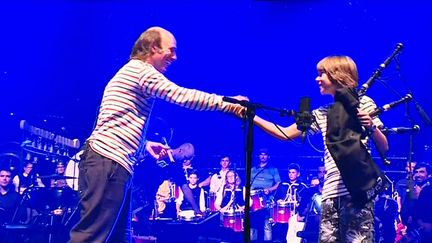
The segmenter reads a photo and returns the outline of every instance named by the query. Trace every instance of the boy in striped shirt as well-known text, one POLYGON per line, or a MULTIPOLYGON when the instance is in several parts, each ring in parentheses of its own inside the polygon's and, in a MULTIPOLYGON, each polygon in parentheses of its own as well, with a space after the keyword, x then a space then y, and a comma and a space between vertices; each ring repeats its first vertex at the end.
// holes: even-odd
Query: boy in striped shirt
MULTIPOLYGON (((320 237, 319 242, 374 242, 374 218, 373 214, 374 204, 373 199, 359 206, 352 198, 342 178, 336 162, 326 145, 327 121, 327 116, 330 106, 328 105, 317 108, 311 112, 314 120, 310 128, 310 134, 322 133, 325 152, 324 151, 325 168, 327 172, 325 179, 322 196, 323 199, 320 226, 320 237)), ((322 95, 330 95, 334 98, 338 89, 345 88, 355 89, 358 84, 358 75, 356 66, 353 60, 347 56, 330 56, 321 60, 317 65, 318 77, 317 75, 316 80, 322 95)), ((388 145, 386 137, 379 128, 384 126, 378 117, 370 117, 368 114, 375 110, 376 106, 373 100, 367 96, 362 96, 359 101, 357 117, 362 126, 370 132, 368 136, 374 140, 378 150, 383 154, 388 150, 388 145)), ((283 140, 290 140, 302 135, 302 129, 295 124, 287 127, 276 125, 257 116, 253 119, 258 126, 271 135, 283 140)), ((366 146, 368 137, 360 141, 366 146)))

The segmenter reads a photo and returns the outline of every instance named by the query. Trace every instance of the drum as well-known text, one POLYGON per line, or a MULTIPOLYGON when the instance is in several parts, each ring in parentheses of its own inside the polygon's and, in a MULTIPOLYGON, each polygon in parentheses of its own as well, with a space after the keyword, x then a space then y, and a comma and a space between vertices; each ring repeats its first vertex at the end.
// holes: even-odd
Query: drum
POLYGON ((210 192, 208 198, 209 198, 208 203, 208 207, 210 212, 215 212, 217 211, 215 205, 216 197, 216 193, 214 192, 210 192))
POLYGON ((243 228, 244 218, 244 212, 242 211, 237 210, 235 211, 231 210, 223 213, 222 216, 221 224, 226 228, 230 228, 234 230, 236 232, 241 232, 245 229, 243 228))
POLYGON ((257 190, 255 191, 251 191, 251 204, 250 208, 252 212, 260 210, 265 208, 264 200, 263 196, 263 192, 261 190, 257 190))
POLYGON ((78 191, 78 186, 79 170, 78 166, 81 159, 80 157, 84 152, 84 150, 81 150, 71 158, 71 159, 67 164, 65 172, 65 176, 70 177, 74 177, 74 179, 66 179, 66 182, 69 187, 76 191, 78 191))
POLYGON ((57 209, 70 208, 68 207, 76 206, 77 196, 71 188, 67 187, 30 187, 25 190, 24 195, 24 201, 25 205, 31 208, 35 209, 39 211, 53 211, 57 209))
POLYGON ((180 221, 184 221, 188 222, 197 220, 201 217, 196 216, 194 211, 192 210, 182 210, 184 211, 180 211, 177 216, 180 221))
POLYGON ((275 203, 270 211, 271 213, 271 217, 272 217, 274 222, 277 223, 287 223, 289 222, 290 214, 290 208, 292 205, 291 203, 284 201, 280 201, 276 203, 275 203))

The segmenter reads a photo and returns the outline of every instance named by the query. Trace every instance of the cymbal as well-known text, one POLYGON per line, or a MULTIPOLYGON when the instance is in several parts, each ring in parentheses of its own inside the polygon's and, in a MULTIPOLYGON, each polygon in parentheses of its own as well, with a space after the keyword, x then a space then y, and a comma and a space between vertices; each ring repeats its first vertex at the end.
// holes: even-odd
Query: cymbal
POLYGON ((77 177, 69 176, 67 176, 54 174, 53 175, 39 176, 36 178, 47 179, 52 179, 56 180, 67 179, 77 179, 77 177))

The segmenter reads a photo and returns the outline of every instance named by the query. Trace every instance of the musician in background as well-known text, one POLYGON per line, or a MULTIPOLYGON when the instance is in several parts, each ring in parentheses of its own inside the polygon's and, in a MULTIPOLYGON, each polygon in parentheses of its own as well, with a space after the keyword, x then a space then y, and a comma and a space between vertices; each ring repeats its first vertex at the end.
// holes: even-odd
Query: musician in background
POLYGON ((24 165, 23 172, 17 175, 13 178, 13 183, 15 186, 15 190, 21 194, 22 195, 26 189, 32 186, 44 187, 44 185, 40 179, 38 174, 34 172, 33 167, 34 169, 34 164, 30 161, 26 161, 24 165))
POLYGON ((410 188, 414 185, 413 180, 413 172, 415 167, 417 163, 416 161, 408 161, 407 160, 405 169, 406 173, 405 177, 397 181, 395 187, 396 193, 396 200, 398 204, 398 207, 399 213, 405 201, 407 194, 407 192, 410 192, 410 188))
MULTIPOLYGON (((402 206, 401 214, 402 222, 407 228, 406 230, 409 235, 410 231, 417 230, 418 226, 416 220, 416 216, 421 218, 420 214, 428 212, 422 211, 426 208, 419 208, 418 203, 419 196, 424 188, 430 185, 431 171, 430 165, 427 163, 421 162, 416 164, 414 168, 414 177, 413 175, 414 183, 411 192, 407 194, 406 198, 402 206)), ((424 201, 419 203, 427 208, 427 201, 424 200, 424 201)), ((427 195, 427 193, 424 194, 427 195)))
POLYGON ((18 223, 17 222, 25 219, 25 209, 20 210, 19 206, 21 199, 20 195, 15 191, 14 187, 11 182, 11 172, 9 168, 0 168, 0 242, 8 243, 17 242, 17 237, 18 235, 13 232, 1 229, 4 224, 18 223))
POLYGON ((302 224, 298 222, 297 218, 298 212, 298 207, 303 199, 303 193, 308 187, 306 184, 300 181, 300 166, 296 163, 291 163, 288 167, 288 174, 289 182, 283 182, 280 184, 274 197, 275 203, 274 207, 282 203, 287 203, 290 210, 290 224, 276 224, 273 228, 273 240, 281 242, 285 242, 288 233, 291 237, 291 242, 297 241, 300 242, 300 238, 296 237, 296 232, 302 229, 302 224))
POLYGON ((262 199, 265 208, 252 213, 251 214, 251 228, 252 236, 257 236, 250 238, 259 242, 270 241, 272 240, 272 229, 270 221, 269 223, 270 213, 267 205, 272 201, 274 192, 276 191, 281 181, 278 169, 270 165, 269 166, 270 157, 269 152, 267 148, 261 148, 258 155, 259 159, 259 164, 253 167, 251 171, 251 191, 262 191, 264 195, 260 195, 260 199, 262 199))
POLYGON ((245 193, 244 188, 241 187, 241 180, 237 172, 230 170, 225 173, 225 177, 224 184, 220 190, 217 193, 215 204, 216 209, 222 213, 232 209, 237 210, 244 211, 245 200, 245 193))
MULTIPOLYGON (((225 173, 224 182, 220 189, 217 193, 215 204, 216 209, 221 212, 221 218, 224 223, 227 219, 223 218, 228 216, 226 215, 233 215, 235 216, 228 219, 233 220, 235 221, 229 223, 230 227, 235 227, 242 223, 244 219, 245 193, 244 187, 241 186, 241 179, 238 174, 238 173, 232 170, 225 173)), ((240 230, 236 230, 232 228, 228 228, 224 225, 220 230, 221 234, 221 242, 243 242, 243 234, 240 230)))
POLYGON ((325 166, 323 165, 319 165, 317 169, 317 174, 311 178, 310 185, 310 187, 318 186, 319 185, 322 180, 323 182, 326 173, 325 166))
POLYGON ((191 190, 193 197, 194 202, 198 205, 199 205, 199 210, 201 211, 197 213, 194 209, 192 205, 192 203, 187 200, 184 199, 184 194, 182 189, 181 192, 180 190, 178 199, 176 201, 177 214, 178 213, 185 210, 193 210, 198 214, 202 215, 204 214, 206 209, 205 204, 204 190, 200 187, 198 186, 198 182, 199 178, 197 172, 194 170, 189 173, 189 174, 187 187, 191 190))
POLYGON ((4 223, 11 223, 14 215, 20 203, 21 198, 19 194, 15 191, 14 187, 11 182, 11 173, 10 169, 4 168, 0 168, 0 227, 4 223))
MULTIPOLYGON (((374 238, 374 221, 373 212, 375 203, 371 200, 360 205, 354 205, 358 202, 353 201, 344 180, 353 178, 342 178, 338 165, 327 146, 327 121, 329 112, 336 102, 332 104, 320 107, 311 112, 311 117, 307 117, 301 123, 311 123, 309 134, 321 133, 323 137, 325 153, 324 154, 325 168, 327 172, 322 195, 323 199, 320 227, 320 242, 373 242, 374 238)), ((355 62, 349 56, 328 56, 318 62, 317 67, 318 75, 315 80, 322 95, 329 95, 335 98, 337 93, 348 89, 352 90, 357 88, 358 82, 358 74, 355 62)), ((369 114, 377 108, 373 100, 366 96, 359 97, 359 107, 356 114, 351 114, 350 118, 357 123, 358 121, 368 132, 366 137, 361 139, 361 144, 368 148, 368 137, 373 139, 380 154, 385 154, 388 149, 387 137, 379 130, 384 125, 378 117, 371 118, 369 114)), ((279 139, 289 141, 295 138, 306 135, 306 128, 299 126, 295 123, 287 127, 280 126, 263 119, 256 115, 254 118, 255 123, 266 132, 279 139)))
POLYGON ((431 174, 429 174, 431 171, 430 164, 422 163, 428 174, 426 177, 423 172, 419 172, 423 178, 427 178, 427 182, 423 184, 424 186, 420 191, 417 203, 414 212, 413 219, 417 229, 418 229, 420 239, 419 243, 428 243, 432 242, 432 186, 430 182, 431 174))
MULTIPOLYGON (((62 178, 63 179, 58 178, 54 178, 52 179, 51 180, 51 187, 64 187, 68 186, 66 179, 62 178)), ((55 176, 57 176, 61 177, 65 175, 65 169, 66 169, 65 165, 63 161, 59 161, 56 165, 55 176)))
POLYGON ((388 195, 382 193, 381 195, 377 196, 375 206, 375 243, 381 243, 394 242, 396 237, 396 233, 395 224, 397 219, 398 213, 398 207, 397 202, 388 195))
MULTIPOLYGON (((209 203, 215 203, 212 199, 216 198, 219 191, 223 190, 224 184, 225 186, 225 181, 226 175, 229 170, 229 167, 231 163, 230 161, 230 157, 226 155, 224 155, 220 157, 220 170, 216 173, 212 175, 210 179, 209 198, 211 199, 209 203)), ((210 209, 216 205, 209 205, 210 209)))

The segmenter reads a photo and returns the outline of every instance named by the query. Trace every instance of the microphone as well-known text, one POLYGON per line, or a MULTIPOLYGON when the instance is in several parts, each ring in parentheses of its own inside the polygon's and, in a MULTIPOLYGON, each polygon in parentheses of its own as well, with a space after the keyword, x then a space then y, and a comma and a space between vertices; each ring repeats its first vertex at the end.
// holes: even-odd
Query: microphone
POLYGON ((367 90, 372 84, 375 80, 375 79, 379 77, 381 73, 388 65, 395 56, 402 50, 403 46, 403 44, 398 42, 393 52, 378 68, 373 74, 361 87, 358 92, 359 96, 363 96, 366 92, 367 90))
POLYGON ((418 104, 417 101, 415 106, 423 122, 428 126, 432 126, 432 122, 429 116, 428 115, 419 104, 419 102, 418 104))
POLYGON ((295 118, 297 127, 302 133, 302 140, 305 138, 306 132, 309 127, 310 127, 313 121, 313 117, 310 111, 310 97, 302 97, 300 101, 299 110, 299 112, 297 113, 295 118))
POLYGON ((406 94, 404 97, 398 100, 385 105, 379 108, 377 108, 369 114, 372 117, 374 117, 382 113, 383 112, 387 111, 402 103, 410 101, 413 98, 411 94, 406 94))
POLYGON ((226 102, 234 104, 238 104, 244 107, 261 107, 262 105, 250 102, 246 100, 240 100, 226 96, 223 96, 222 99, 225 103, 226 102))
POLYGON ((412 133, 416 133, 420 131, 420 126, 416 125, 412 126, 414 127, 403 127, 385 128, 381 129, 381 132, 385 134, 397 134, 412 133))

